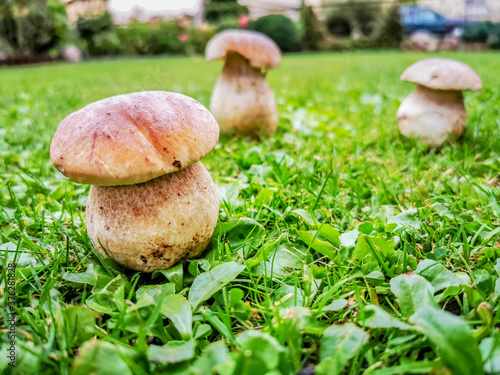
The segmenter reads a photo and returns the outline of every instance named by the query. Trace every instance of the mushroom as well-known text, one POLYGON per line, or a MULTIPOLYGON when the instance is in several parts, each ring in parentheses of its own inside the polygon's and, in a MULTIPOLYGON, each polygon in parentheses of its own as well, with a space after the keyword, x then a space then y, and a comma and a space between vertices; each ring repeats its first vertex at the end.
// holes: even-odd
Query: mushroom
POLYGON ((115 96, 91 104, 71 114, 61 122, 52 141, 50 152, 52 162, 61 173, 78 183, 91 184, 86 210, 87 232, 93 244, 103 256, 110 256, 119 263, 135 270, 149 272, 170 267, 182 259, 196 257, 206 248, 214 232, 219 212, 219 202, 214 182, 200 160, 214 148, 218 140, 219 130, 216 121, 206 108, 192 98, 180 94, 157 91, 150 91, 115 96))
POLYGON ((400 131, 406 137, 414 136, 422 138, 423 142, 435 146, 441 145, 444 141, 458 139, 462 134, 466 125, 466 112, 462 92, 464 90, 480 91, 482 87, 481 79, 469 66, 456 60, 440 58, 430 58, 419 61, 407 68, 401 76, 401 80, 417 84, 417 88, 402 102, 397 114, 400 131))
POLYGON ((220 127, 221 133, 233 133, 245 135, 271 134, 275 132, 278 120, 277 109, 274 95, 266 80, 266 70, 278 67, 281 62, 281 53, 279 47, 268 37, 258 32, 243 30, 226 30, 213 37, 206 46, 206 59, 210 61, 216 59, 225 61, 223 71, 216 83, 211 97, 210 108, 220 127))

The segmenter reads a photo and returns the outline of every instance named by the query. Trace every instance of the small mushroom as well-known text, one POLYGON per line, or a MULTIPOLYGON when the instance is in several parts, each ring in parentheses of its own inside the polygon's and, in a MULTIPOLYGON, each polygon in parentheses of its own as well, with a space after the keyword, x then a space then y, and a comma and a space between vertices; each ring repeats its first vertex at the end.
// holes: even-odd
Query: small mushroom
POLYGON ((400 131, 406 137, 415 136, 421 138, 426 144, 438 146, 447 140, 455 140, 461 136, 466 126, 466 112, 462 92, 466 90, 479 91, 482 87, 481 79, 468 65, 451 59, 437 58, 429 58, 420 61, 407 68, 401 76, 401 80, 417 84, 417 88, 402 102, 397 114, 400 131))
POLYGON ((206 59, 209 61, 217 59, 225 61, 223 70, 213 90, 210 105, 210 109, 219 124, 222 133, 232 133, 246 135, 271 134, 275 132, 278 121, 277 108, 274 95, 266 80, 266 70, 278 67, 281 62, 281 53, 278 46, 268 37, 261 33, 244 30, 227 30, 218 34, 210 40, 206 48, 206 59))
POLYGON ((167 269, 182 259, 196 257, 206 248, 214 232, 219 212, 219 202, 214 182, 200 160, 214 148, 218 140, 219 129, 216 121, 206 108, 196 101, 184 95, 159 91, 151 91, 115 96, 91 104, 65 118, 58 127, 51 144, 51 160, 58 170, 75 182, 91 184, 86 213, 87 231, 93 244, 103 256, 110 256, 119 263, 135 270, 149 272, 160 269, 167 269))

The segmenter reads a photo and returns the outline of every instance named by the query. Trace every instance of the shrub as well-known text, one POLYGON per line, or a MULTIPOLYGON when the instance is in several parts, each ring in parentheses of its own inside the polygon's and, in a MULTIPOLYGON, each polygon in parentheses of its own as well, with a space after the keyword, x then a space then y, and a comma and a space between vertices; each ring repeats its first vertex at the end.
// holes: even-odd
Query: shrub
POLYGON ((93 56, 117 55, 123 51, 110 14, 107 12, 101 15, 96 15, 88 17, 80 17, 77 21, 77 30, 80 36, 86 42, 88 53, 93 56))
POLYGON ((118 29, 117 34, 126 54, 150 55, 167 54, 184 54, 186 51, 186 42, 179 41, 179 36, 183 33, 182 28, 178 25, 176 21, 169 21, 161 20, 155 24, 143 23, 135 21, 125 27, 118 29))
POLYGON ((217 33, 213 28, 205 29, 191 27, 186 30, 187 38, 187 44, 189 48, 189 53, 200 54, 204 54, 206 46, 211 38, 217 33))
POLYGON ((403 39, 403 29, 400 18, 399 7, 400 6, 396 5, 389 9, 379 23, 375 24, 376 27, 370 36, 365 36, 361 35, 359 39, 355 40, 351 39, 339 40, 335 40, 329 44, 328 49, 336 51, 342 50, 359 49, 390 48, 399 48, 400 45, 403 39))
POLYGON ((351 11, 354 24, 358 31, 364 36, 372 36, 378 31, 384 20, 380 6, 377 4, 362 4, 364 5, 356 4, 351 5, 351 11))
POLYGON ((395 5, 388 9, 383 22, 380 29, 375 37, 379 48, 380 47, 398 48, 403 40, 404 32, 403 27, 401 21, 400 10, 399 5, 395 5))
POLYGON ((224 17, 226 18, 220 20, 216 25, 216 28, 217 32, 223 32, 221 31, 232 29, 232 30, 237 29, 241 29, 241 27, 238 21, 238 18, 232 17, 224 17))
POLYGON ((103 32, 110 31, 114 29, 114 25, 110 14, 107 12, 100 15, 95 15, 87 17, 80 17, 77 21, 77 29, 81 38, 86 39, 90 39, 96 35, 103 32))
POLYGON ((382 10, 378 4, 367 4, 347 3, 339 6, 335 11, 331 13, 327 19, 327 28, 330 34, 337 37, 349 37, 354 30, 358 31, 361 35, 366 37, 374 35, 379 29, 383 21, 382 10))
POLYGON ((203 54, 207 43, 214 36, 216 32, 213 28, 204 29, 193 27, 180 27, 176 21, 160 21, 153 25, 148 23, 142 23, 134 21, 128 25, 117 29, 117 34, 121 45, 125 54, 132 55, 184 54, 203 54), (181 36, 186 36, 183 42, 181 36))
POLYGON ((489 21, 485 22, 481 22, 473 25, 469 25, 465 27, 461 37, 464 42, 475 43, 486 43, 491 30, 495 24, 489 21))
POLYGON ((242 15, 248 14, 248 8, 239 4, 238 4, 237 0, 212 0, 208 2, 205 8, 205 19, 209 22, 215 23, 219 23, 228 18, 236 19, 242 15))
POLYGON ((141 23, 134 19, 131 23, 126 26, 118 28, 116 31, 121 44, 122 45, 124 54, 131 55, 146 55, 150 53, 149 48, 149 42, 148 38, 153 29, 153 26, 147 23, 141 23))
POLYGON ((163 20, 156 23, 153 27, 153 32, 149 35, 148 42, 149 54, 181 54, 186 53, 185 44, 179 40, 179 35, 183 33, 178 25, 176 21, 163 21, 163 20))
POLYGON ((252 30, 260 32, 268 36, 273 39, 283 52, 289 52, 298 51, 300 48, 299 35, 296 27, 292 20, 283 15, 272 14, 260 18, 250 23, 249 28, 252 30))
POLYGON ((352 27, 350 19, 346 16, 338 15, 333 15, 328 18, 327 23, 327 29, 330 34, 336 37, 349 37, 352 32, 352 27))
POLYGON ((494 24, 494 25, 490 31, 487 41, 488 45, 491 49, 500 49, 500 24, 498 23, 496 24, 494 24))
POLYGON ((463 33, 461 37, 464 42, 473 43, 487 43, 490 48, 495 49, 500 49, 500 23, 493 23, 489 21, 485 21, 472 25, 466 26, 463 33))

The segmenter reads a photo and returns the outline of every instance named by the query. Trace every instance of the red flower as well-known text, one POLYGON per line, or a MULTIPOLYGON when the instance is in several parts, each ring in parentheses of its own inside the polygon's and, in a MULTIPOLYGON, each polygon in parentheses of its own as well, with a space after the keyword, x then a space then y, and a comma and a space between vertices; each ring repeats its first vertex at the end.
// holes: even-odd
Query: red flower
POLYGON ((187 35, 183 33, 184 34, 179 34, 178 36, 178 40, 181 42, 185 42, 187 39, 187 35))
POLYGON ((241 15, 238 20, 239 25, 243 28, 246 28, 248 26, 249 22, 249 17, 245 15, 241 15))

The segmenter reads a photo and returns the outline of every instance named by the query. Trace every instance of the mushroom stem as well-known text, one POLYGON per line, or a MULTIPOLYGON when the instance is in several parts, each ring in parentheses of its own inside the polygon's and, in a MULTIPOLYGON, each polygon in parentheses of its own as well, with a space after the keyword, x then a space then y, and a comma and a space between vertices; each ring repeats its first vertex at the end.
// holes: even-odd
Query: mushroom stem
POLYGON ((227 54, 225 65, 221 75, 216 83, 212 94, 210 106, 211 111, 218 123, 222 133, 235 133, 247 135, 258 135, 262 132, 270 134, 276 130, 278 119, 275 97, 266 80, 266 75, 259 69, 252 67, 247 59, 237 53, 231 52, 227 54))
POLYGON ((417 88, 402 102, 400 107, 397 112, 398 123, 402 134, 407 137, 415 136, 421 137, 424 142, 431 145, 438 146, 442 144, 445 140, 451 140, 458 139, 462 134, 466 125, 466 114, 462 92, 458 91, 433 90, 417 84, 417 88))
POLYGON ((86 214, 88 234, 94 245, 103 256, 110 256, 119 263, 135 270, 149 272, 160 269, 167 269, 183 258, 192 258, 198 256, 207 246, 215 229, 218 216, 218 198, 215 185, 210 175, 200 161, 183 169, 140 184, 116 186, 92 186, 89 195, 86 214))

